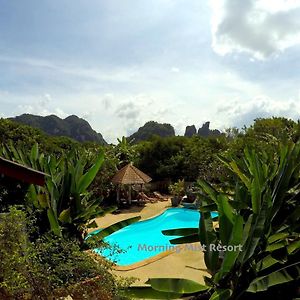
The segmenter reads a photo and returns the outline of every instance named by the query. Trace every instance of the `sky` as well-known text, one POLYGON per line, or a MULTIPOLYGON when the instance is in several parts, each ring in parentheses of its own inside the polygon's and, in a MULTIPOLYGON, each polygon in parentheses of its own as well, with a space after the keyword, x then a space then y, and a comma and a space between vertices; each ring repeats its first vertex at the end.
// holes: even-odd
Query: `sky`
POLYGON ((300 111, 300 0, 117 0, 25 0, 0 0, 0 117, 9 117, 27 113, 42 115, 57 114, 61 119, 73 114, 86 119, 96 131, 101 132, 108 142, 115 142, 117 137, 128 136, 150 120, 172 124, 177 134, 183 134, 186 126, 195 124, 197 128, 207 121, 211 121, 211 128, 248 127, 256 117, 282 116, 298 120, 300 111))

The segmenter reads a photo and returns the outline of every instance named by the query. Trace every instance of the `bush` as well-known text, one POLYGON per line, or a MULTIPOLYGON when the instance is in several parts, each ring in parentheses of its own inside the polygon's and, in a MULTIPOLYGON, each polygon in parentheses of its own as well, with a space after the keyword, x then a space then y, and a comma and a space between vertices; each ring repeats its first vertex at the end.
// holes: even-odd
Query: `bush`
POLYGON ((30 287, 26 277, 27 269, 27 261, 29 257, 28 244, 25 228, 26 221, 24 213, 13 208, 9 212, 11 213, 0 214, 0 294, 15 295, 19 292, 22 293, 30 287))
POLYGON ((1 214, 0 221, 0 299, 56 299, 70 295, 75 299, 120 299, 118 292, 122 284, 109 272, 110 268, 110 264, 105 261, 97 262, 86 252, 81 251, 77 240, 67 240, 48 233, 34 241, 29 241, 28 236, 28 225, 25 213, 15 208, 11 208, 9 213, 1 214))

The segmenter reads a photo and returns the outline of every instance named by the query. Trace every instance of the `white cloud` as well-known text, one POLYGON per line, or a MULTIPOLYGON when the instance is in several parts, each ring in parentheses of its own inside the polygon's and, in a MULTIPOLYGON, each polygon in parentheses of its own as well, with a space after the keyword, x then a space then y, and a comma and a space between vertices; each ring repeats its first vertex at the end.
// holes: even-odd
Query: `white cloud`
POLYGON ((213 39, 212 46, 215 52, 221 55, 237 52, 244 52, 249 54, 257 59, 264 59, 276 54, 292 46, 300 44, 300 1, 284 0, 273 1, 261 0, 210 0, 211 6, 213 11, 212 20, 212 29, 213 39))
POLYGON ((160 95, 140 94, 134 95, 128 96, 126 100, 121 102, 117 101, 120 103, 116 109, 114 115, 117 119, 117 122, 122 124, 126 128, 123 134, 126 135, 130 135, 140 127, 142 126, 148 121, 152 120, 160 122, 162 121, 166 121, 167 115, 171 112, 166 103, 162 100, 160 95))
POLYGON ((110 93, 106 93, 102 98, 102 105, 104 106, 105 110, 109 110, 107 109, 111 108, 112 105, 114 100, 114 94, 110 93))
POLYGON ((132 101, 121 104, 117 109, 116 112, 117 117, 127 120, 136 119, 139 115, 139 110, 137 106, 132 102, 130 102, 132 101))
POLYGON ((245 125, 248 125, 252 123, 254 119, 258 118, 277 117, 283 117, 290 118, 296 120, 299 118, 300 112, 300 103, 296 99, 292 99, 285 101, 278 101, 270 98, 264 95, 260 95, 253 98, 248 101, 241 101, 240 99, 236 99, 231 101, 224 101, 223 104, 220 104, 215 117, 216 121, 222 120, 223 128, 230 126, 236 126, 241 128, 245 125))
POLYGON ((41 99, 38 99, 38 105, 42 107, 45 107, 53 100, 50 94, 46 93, 44 95, 39 98, 41 99))
MULTIPOLYGON (((68 116, 68 115, 62 108, 58 106, 58 101, 55 101, 49 93, 45 93, 44 95, 38 96, 31 95, 28 100, 23 103, 16 106, 16 110, 12 113, 15 115, 23 114, 24 113, 28 113, 38 115, 45 116, 53 114, 58 116, 59 117, 64 118, 68 116)), ((21 97, 22 96, 17 96, 14 101, 17 103, 21 97)))
POLYGON ((16 115, 18 115, 26 113, 37 115, 45 116, 52 115, 56 115, 61 118, 65 118, 69 115, 68 114, 58 107, 48 108, 39 107, 33 103, 34 104, 21 104, 17 106, 17 112, 13 114, 16 115))
POLYGON ((36 72, 36 70, 42 70, 44 73, 49 72, 53 72, 57 76, 61 76, 65 75, 73 77, 83 78, 87 80, 102 81, 125 82, 138 81, 140 77, 140 72, 137 68, 133 67, 124 68, 120 67, 113 68, 109 70, 103 67, 88 67, 80 65, 75 65, 71 63, 66 63, 62 61, 55 61, 34 57, 20 57, 16 56, 4 55, 0 54, 0 62, 7 63, 15 65, 16 69, 18 68, 22 70, 26 67, 32 70, 32 73, 36 72))
POLYGON ((181 70, 177 67, 172 67, 171 70, 171 72, 175 73, 179 73, 180 71, 181 70))

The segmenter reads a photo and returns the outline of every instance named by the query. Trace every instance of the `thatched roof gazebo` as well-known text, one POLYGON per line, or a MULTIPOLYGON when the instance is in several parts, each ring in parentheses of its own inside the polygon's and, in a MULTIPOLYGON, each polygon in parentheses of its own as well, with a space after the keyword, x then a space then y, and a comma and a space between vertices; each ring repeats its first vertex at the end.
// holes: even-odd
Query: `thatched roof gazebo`
POLYGON ((140 184, 142 186, 146 183, 150 182, 153 179, 147 175, 137 168, 131 163, 129 163, 118 171, 114 176, 112 179, 112 183, 117 185, 117 203, 121 202, 120 201, 120 186, 123 185, 128 185, 129 187, 129 196, 128 203, 131 204, 131 189, 132 185, 136 184, 140 184))

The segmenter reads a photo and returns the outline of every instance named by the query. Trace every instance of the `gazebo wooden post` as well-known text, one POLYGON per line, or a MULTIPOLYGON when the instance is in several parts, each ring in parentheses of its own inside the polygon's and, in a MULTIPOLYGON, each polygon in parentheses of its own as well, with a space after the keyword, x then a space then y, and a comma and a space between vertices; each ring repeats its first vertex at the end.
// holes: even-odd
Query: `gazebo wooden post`
POLYGON ((120 202, 120 184, 118 184, 117 187, 117 203, 119 206, 120 202))
POLYGON ((129 187, 129 191, 128 195, 129 193, 128 198, 128 204, 131 205, 131 202, 132 198, 131 200, 132 196, 131 194, 132 190, 132 186, 130 183, 129 187))

